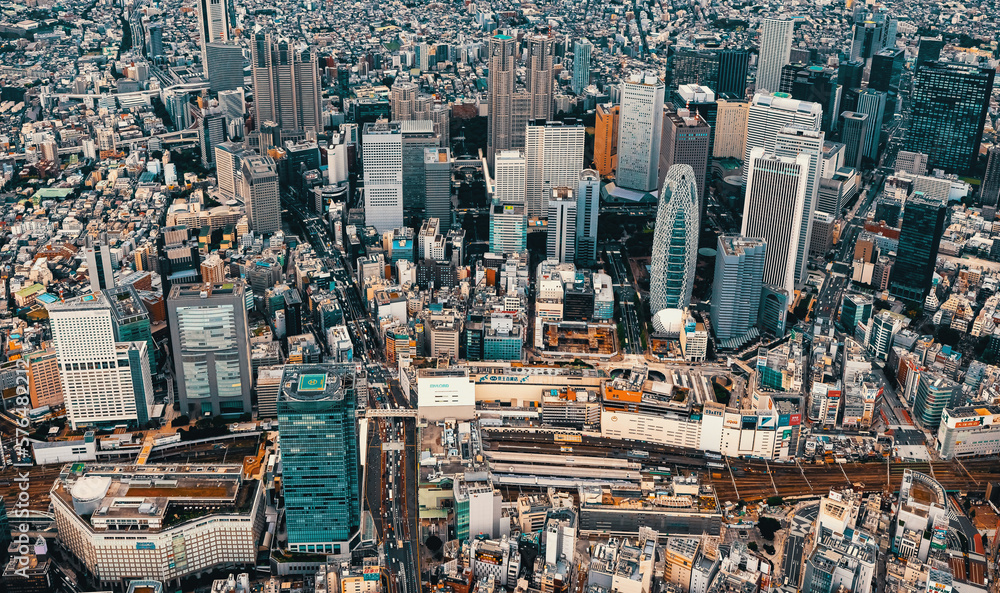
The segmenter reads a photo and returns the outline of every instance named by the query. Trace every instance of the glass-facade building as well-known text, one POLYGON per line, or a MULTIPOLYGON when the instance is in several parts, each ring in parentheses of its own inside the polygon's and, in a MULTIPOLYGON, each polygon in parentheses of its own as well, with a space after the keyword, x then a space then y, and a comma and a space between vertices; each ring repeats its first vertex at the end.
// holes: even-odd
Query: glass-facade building
POLYGON ((103 291, 110 305, 112 316, 112 323, 116 342, 142 341, 147 343, 147 348, 150 372, 155 373, 157 369, 156 345, 152 337, 150 320, 148 312, 135 286, 128 284, 103 291))
POLYGON ((915 192, 905 203, 896 260, 890 280, 889 289, 893 296, 909 301, 922 302, 930 289, 947 213, 946 205, 941 201, 926 198, 921 192, 915 192))
POLYGON ((913 78, 911 105, 911 119, 905 145, 906 150, 928 154, 929 168, 940 168, 949 173, 966 173, 975 166, 977 160, 995 77, 995 70, 970 65, 940 62, 928 62, 917 68, 913 78))
POLYGON ((344 554, 349 552, 352 539, 357 536, 360 524, 359 449, 355 414, 356 394, 354 365, 286 365, 282 377, 277 403, 282 461, 282 475, 285 506, 285 517, 289 549, 294 552, 344 554))
POLYGON ((176 285, 172 287, 167 302, 178 394, 182 412, 192 417, 219 415, 239 415, 251 412, 251 389, 252 379, 246 310, 242 282, 235 282, 176 285))

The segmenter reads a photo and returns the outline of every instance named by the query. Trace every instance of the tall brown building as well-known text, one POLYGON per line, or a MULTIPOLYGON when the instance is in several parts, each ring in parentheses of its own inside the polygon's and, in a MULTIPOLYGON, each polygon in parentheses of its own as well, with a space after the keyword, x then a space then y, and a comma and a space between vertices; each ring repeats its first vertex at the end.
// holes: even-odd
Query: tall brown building
POLYGON ((42 349, 31 353, 26 357, 29 367, 29 393, 32 409, 48 405, 53 407, 62 406, 64 402, 62 386, 55 349, 47 342, 42 349))
POLYGON ((613 175, 617 167, 617 153, 620 107, 610 104, 597 105, 595 131, 594 160, 594 168, 603 176, 613 175))
POLYGON ((496 152, 512 148, 512 99, 516 74, 516 39, 506 34, 498 34, 489 39, 488 81, 489 105, 487 139, 487 156, 488 166, 492 169, 496 152))

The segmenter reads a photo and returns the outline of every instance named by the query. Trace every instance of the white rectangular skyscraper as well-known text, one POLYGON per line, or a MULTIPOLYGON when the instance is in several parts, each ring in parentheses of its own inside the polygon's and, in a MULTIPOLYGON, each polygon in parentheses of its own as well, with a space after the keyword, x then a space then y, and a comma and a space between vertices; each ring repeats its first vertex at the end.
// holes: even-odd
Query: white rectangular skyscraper
POLYGON ((745 201, 741 234, 747 238, 763 239, 767 244, 764 274, 764 283, 781 287, 793 295, 796 275, 796 248, 801 230, 810 163, 809 157, 803 154, 794 158, 778 157, 759 148, 754 148, 748 161, 749 177, 745 201))
POLYGON ((757 323, 759 306, 763 285, 763 278, 766 244, 762 239, 752 239, 734 235, 719 236, 716 258, 711 303, 711 320, 716 339, 720 341, 746 336, 757 323))
POLYGON ((823 149, 825 134, 810 127, 793 124, 782 128, 776 138, 774 154, 780 157, 795 158, 800 155, 807 155, 810 159, 809 163, 802 219, 796 250, 796 279, 801 281, 807 276, 808 255, 812 234, 813 215, 818 201, 818 192, 822 174, 823 156, 823 149))
POLYGON ((366 225, 375 227, 380 233, 403 227, 402 168, 402 133, 399 123, 380 123, 366 123, 363 130, 362 147, 364 176, 365 214, 366 225))
POLYGON ((760 46, 756 82, 756 91, 764 91, 777 92, 779 89, 782 67, 789 63, 791 46, 793 39, 794 21, 777 18, 766 18, 762 21, 760 36, 760 46))
POLYGON ((547 251, 547 259, 557 260, 561 263, 574 263, 575 254, 577 207, 577 202, 572 189, 566 188, 556 188, 548 202, 547 251))
POLYGON ((505 150, 497 154, 495 159, 494 182, 494 201, 503 204, 525 204, 525 157, 520 151, 512 150, 505 150))
POLYGON ((242 159, 242 167, 240 195, 246 204, 251 230, 257 233, 272 234, 281 230, 280 188, 275 161, 269 156, 253 155, 242 159))
POLYGON ((582 39, 574 43, 573 74, 572 88, 574 93, 578 95, 583 93, 583 90, 589 85, 590 77, 591 58, 594 46, 586 39, 582 39))
POLYGON ((663 122, 664 83, 654 74, 633 73, 621 84, 621 100, 618 141, 618 164, 616 176, 616 185, 623 188, 643 192, 654 192, 657 188, 659 155, 663 122))
POLYGON ((74 429, 81 425, 109 426, 119 423, 141 424, 148 421, 153 396, 146 342, 116 342, 110 305, 103 293, 85 295, 47 305, 54 343, 60 368, 60 375, 68 419, 74 429))
MULTIPOLYGON (((816 103, 796 100, 780 94, 776 95, 769 93, 755 93, 748 109, 744 164, 749 161, 751 151, 755 148, 762 148, 766 152, 773 153, 778 133, 781 129, 790 124, 797 124, 810 129, 820 130, 822 117, 822 107, 816 103)), ((748 167, 743 167, 743 182, 745 187, 747 181, 748 167)))
POLYGON ((583 158, 585 131, 584 127, 568 120, 566 122, 528 123, 526 134, 526 155, 525 166, 527 215, 541 217, 546 215, 548 211, 547 201, 553 189, 559 187, 576 187, 579 173, 583 168, 583 158))

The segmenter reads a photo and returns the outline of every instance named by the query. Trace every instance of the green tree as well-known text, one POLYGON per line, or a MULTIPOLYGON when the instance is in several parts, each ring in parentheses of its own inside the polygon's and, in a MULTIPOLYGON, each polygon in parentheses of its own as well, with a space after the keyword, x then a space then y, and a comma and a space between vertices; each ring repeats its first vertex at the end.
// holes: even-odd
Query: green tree
POLYGON ((755 541, 751 541, 747 544, 747 548, 754 552, 758 551, 758 545, 755 541))
POLYGON ((775 533, 782 527, 779 520, 769 517, 761 517, 757 526, 760 533, 763 538, 769 541, 773 541, 775 533))
POLYGON ((766 502, 768 506, 774 507, 783 506, 784 502, 781 496, 772 496, 767 498, 766 502))

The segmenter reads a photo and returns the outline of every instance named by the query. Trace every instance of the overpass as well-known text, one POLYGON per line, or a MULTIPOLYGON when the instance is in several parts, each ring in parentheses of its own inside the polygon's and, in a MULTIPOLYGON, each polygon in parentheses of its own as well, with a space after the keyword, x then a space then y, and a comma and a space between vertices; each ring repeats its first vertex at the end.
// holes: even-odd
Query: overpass
POLYGON ((356 413, 358 417, 377 418, 417 418, 418 414, 418 410, 414 408, 370 408, 366 410, 360 410, 356 413))

